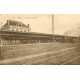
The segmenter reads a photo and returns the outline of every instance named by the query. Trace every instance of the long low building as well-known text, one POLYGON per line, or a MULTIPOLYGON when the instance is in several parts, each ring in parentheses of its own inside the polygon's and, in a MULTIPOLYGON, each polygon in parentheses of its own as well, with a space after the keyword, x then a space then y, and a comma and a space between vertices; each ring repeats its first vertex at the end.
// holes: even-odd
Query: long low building
POLYGON ((67 36, 61 35, 56 35, 41 33, 31 32, 31 27, 30 29, 29 25, 30 24, 26 25, 21 22, 11 20, 7 20, 7 23, 1 28, 0 33, 0 44, 23 44, 38 43, 46 43, 55 41, 56 42, 77 42, 78 41, 78 37, 67 36))

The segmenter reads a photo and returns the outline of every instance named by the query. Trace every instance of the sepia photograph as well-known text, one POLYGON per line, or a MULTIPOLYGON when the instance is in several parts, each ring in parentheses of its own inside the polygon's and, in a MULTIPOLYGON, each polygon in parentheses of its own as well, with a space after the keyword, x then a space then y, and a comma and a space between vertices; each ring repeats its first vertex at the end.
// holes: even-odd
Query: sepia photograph
POLYGON ((0 14, 0 65, 80 65, 80 14, 0 14))

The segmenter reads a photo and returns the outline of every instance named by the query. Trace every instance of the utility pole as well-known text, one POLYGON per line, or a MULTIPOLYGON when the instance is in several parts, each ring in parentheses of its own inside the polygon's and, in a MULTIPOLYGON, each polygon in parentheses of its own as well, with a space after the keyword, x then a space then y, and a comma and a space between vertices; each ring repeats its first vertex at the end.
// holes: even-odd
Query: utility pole
POLYGON ((52 39, 54 43, 54 14, 52 14, 52 39))
MULTIPOLYGON (((2 51, 3 45, 3 41, 1 35, 1 30, 0 31, 0 60, 2 60, 3 59, 1 49, 2 51)), ((1 23, 1 27, 2 29, 2 21, 1 23)))
MULTIPOLYGON (((1 30, 0 31, 0 47, 4 45, 3 44, 1 34, 1 30)), ((2 29, 2 21, 1 23, 1 27, 2 29)))

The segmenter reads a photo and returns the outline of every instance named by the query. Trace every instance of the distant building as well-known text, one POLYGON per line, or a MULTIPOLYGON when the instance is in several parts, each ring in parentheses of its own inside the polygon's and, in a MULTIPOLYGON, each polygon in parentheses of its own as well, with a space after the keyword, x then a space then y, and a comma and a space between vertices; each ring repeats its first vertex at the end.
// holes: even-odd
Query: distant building
POLYGON ((75 37, 73 36, 78 37, 80 36, 80 27, 75 27, 77 28, 74 28, 70 30, 65 32, 64 35, 67 36, 72 36, 75 37))
POLYGON ((30 29, 29 25, 30 24, 26 25, 24 23, 12 20, 7 20, 7 23, 6 21, 5 25, 2 26, 1 30, 8 31, 13 31, 26 32, 30 32, 31 31, 31 27, 30 29))

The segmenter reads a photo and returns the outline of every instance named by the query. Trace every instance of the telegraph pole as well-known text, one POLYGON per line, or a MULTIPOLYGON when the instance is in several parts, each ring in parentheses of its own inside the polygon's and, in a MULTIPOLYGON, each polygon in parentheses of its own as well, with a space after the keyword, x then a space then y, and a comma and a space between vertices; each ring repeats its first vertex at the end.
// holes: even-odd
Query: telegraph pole
MULTIPOLYGON (((3 45, 3 43, 1 35, 1 30, 0 31, 0 60, 2 60, 3 59, 1 49, 2 51, 3 45)), ((2 29, 2 21, 1 23, 1 27, 2 29)))
POLYGON ((54 43, 54 14, 52 14, 52 39, 54 43))
MULTIPOLYGON (((0 46, 3 46, 2 41, 1 34, 1 30, 0 31, 0 46)), ((1 23, 1 27, 2 29, 2 21, 1 23)))

